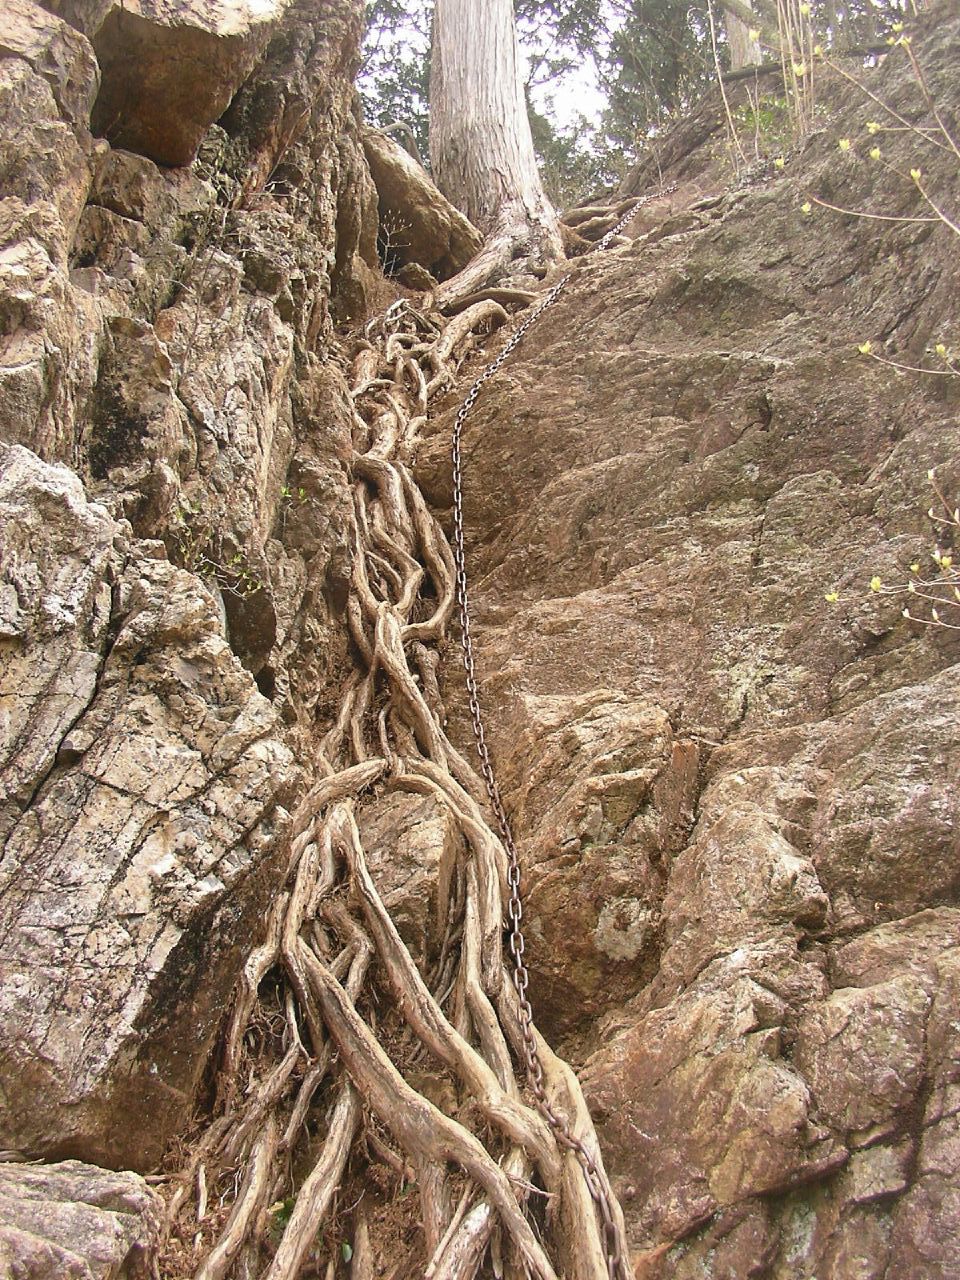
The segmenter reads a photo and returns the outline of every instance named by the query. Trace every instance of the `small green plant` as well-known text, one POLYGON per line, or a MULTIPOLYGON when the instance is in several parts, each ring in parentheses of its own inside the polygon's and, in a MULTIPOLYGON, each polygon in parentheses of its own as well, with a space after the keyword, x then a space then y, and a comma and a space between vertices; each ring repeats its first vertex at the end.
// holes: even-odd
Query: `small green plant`
POLYGON ((270 1216, 270 1233, 275 1242, 279 1241, 292 1215, 296 1202, 296 1197, 292 1195, 271 1205, 267 1211, 270 1216))
MULTIPOLYGON (((889 583, 883 581, 879 575, 873 575, 867 587, 872 594, 904 597, 910 600, 901 611, 904 618, 919 625, 960 631, 960 569, 954 565, 953 545, 960 527, 960 507, 950 503, 936 479, 935 470, 928 471, 928 479, 936 499, 927 511, 927 517, 934 526, 935 542, 925 562, 933 568, 924 569, 924 558, 918 558, 909 565, 909 574, 904 581, 889 583)), ((835 604, 841 600, 840 590, 834 589, 824 594, 828 603, 835 604)))
POLYGON ((182 568, 202 578, 215 580, 221 592, 240 600, 248 599, 262 589, 263 583, 250 569, 243 552, 237 551, 227 559, 223 558, 219 537, 214 531, 209 520, 195 506, 183 504, 174 519, 173 546, 170 557, 182 568))
POLYGON ((793 136, 792 126, 786 100, 782 97, 749 94, 747 102, 736 108, 732 113, 733 124, 741 139, 750 138, 754 159, 759 160, 784 151, 791 145, 793 136))
POLYGON ((294 486, 286 483, 281 486, 280 493, 280 522, 281 534, 285 532, 287 516, 291 509, 302 507, 308 501, 308 493, 304 486, 294 486))
POLYGON ((931 148, 948 153, 960 162, 960 147, 932 96, 925 74, 902 23, 895 22, 887 44, 902 50, 908 59, 914 80, 929 117, 928 124, 918 124, 909 120, 826 54, 821 46, 815 46, 814 55, 833 71, 855 87, 878 108, 881 119, 869 119, 864 122, 864 138, 856 140, 848 137, 838 138, 838 150, 852 159, 868 158, 871 163, 879 165, 905 183, 912 184, 920 196, 925 212, 912 215, 897 215, 884 211, 844 208, 813 194, 801 206, 801 213, 811 214, 813 204, 834 213, 870 220, 897 223, 939 223, 960 237, 960 218, 946 209, 940 199, 932 195, 923 168, 923 160, 919 150, 907 173, 885 159, 882 145, 885 135, 908 133, 916 137, 918 149, 931 148))

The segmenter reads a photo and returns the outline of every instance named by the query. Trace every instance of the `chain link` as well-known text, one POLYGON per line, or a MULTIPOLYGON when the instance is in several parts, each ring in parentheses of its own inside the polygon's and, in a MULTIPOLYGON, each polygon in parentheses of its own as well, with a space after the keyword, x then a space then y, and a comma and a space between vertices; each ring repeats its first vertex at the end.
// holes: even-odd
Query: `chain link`
MULTIPOLYGON (((502 801, 487 744, 480 702, 470 621, 464 533, 461 439, 463 427, 485 383, 493 377, 544 313, 557 302, 572 277, 572 272, 554 284, 537 308, 524 320, 499 353, 471 385, 455 416, 452 447, 454 502, 454 529, 453 544, 463 663, 474 737, 486 790, 508 856, 508 890, 509 948, 513 964, 513 978, 518 996, 527 1077, 538 1109, 553 1132, 559 1145, 572 1152, 580 1165, 600 1219, 609 1280, 630 1280, 610 1196, 594 1157, 571 1129, 568 1121, 551 1107, 545 1092, 543 1068, 537 1046, 532 1007, 527 996, 529 973, 524 959, 523 908, 520 890, 521 867, 511 825, 502 801)), ((641 206, 676 190, 675 184, 636 202, 599 241, 592 252, 605 250, 641 206)))

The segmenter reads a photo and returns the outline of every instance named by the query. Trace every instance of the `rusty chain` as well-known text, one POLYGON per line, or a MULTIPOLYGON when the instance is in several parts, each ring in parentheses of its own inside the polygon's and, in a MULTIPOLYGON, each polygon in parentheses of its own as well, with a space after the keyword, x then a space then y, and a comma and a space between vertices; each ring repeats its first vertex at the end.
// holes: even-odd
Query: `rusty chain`
MULTIPOLYGON (((487 746, 480 702, 470 621, 464 533, 461 439, 463 427, 485 383, 494 376, 543 314, 557 302, 572 276, 570 272, 553 285, 537 308, 524 320, 499 354, 475 380, 456 413, 452 445, 454 503, 454 529, 453 546, 463 661, 473 732, 486 790, 508 857, 508 885, 509 947, 513 963, 513 979, 517 991, 528 1081, 538 1109, 553 1132, 559 1145, 572 1152, 580 1165, 600 1219, 609 1280, 630 1280, 611 1197, 594 1157, 572 1131, 567 1119, 553 1110, 544 1090, 544 1074, 536 1039, 532 1007, 527 996, 529 974, 524 959, 523 908, 520 890, 520 860, 509 819, 503 804, 487 746)), ((640 207, 677 189, 673 185, 636 202, 595 245, 591 253, 606 249, 640 207)))

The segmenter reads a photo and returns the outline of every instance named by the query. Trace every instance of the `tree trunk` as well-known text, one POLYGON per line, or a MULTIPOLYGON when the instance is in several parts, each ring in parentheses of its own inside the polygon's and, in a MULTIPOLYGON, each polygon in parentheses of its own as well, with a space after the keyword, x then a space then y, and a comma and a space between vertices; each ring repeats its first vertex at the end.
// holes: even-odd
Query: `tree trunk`
POLYGON ((522 271, 525 266, 560 259, 562 251, 557 215, 540 183, 521 80, 512 0, 437 0, 434 19, 430 101, 430 154, 434 179, 442 192, 487 236, 484 248, 471 265, 443 289, 444 295, 473 290, 522 271))
MULTIPOLYGON (((728 45, 730 53, 730 68, 733 72, 742 68, 759 64, 762 58, 759 42, 756 37, 751 35, 751 27, 740 14, 724 6, 724 14, 728 45)), ((752 9, 751 0, 744 0, 738 8, 752 9)))

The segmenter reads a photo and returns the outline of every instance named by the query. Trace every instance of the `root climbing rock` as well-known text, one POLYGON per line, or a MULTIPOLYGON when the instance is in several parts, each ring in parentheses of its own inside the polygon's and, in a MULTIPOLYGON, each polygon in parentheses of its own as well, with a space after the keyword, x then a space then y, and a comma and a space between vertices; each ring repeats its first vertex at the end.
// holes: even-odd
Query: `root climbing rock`
MULTIPOLYGON (((430 401, 453 381, 459 364, 479 338, 508 319, 499 301, 482 298, 448 321, 397 303, 368 328, 353 365, 355 561, 346 615, 357 667, 342 686, 340 707, 312 765, 316 779, 292 816, 287 876, 247 960, 216 1064, 216 1106, 168 1198, 168 1250, 188 1255, 197 1280, 226 1280, 243 1262, 271 1280, 294 1280, 310 1257, 319 1269, 335 1258, 338 1232, 361 1241, 361 1268, 370 1270, 370 1240, 376 1239, 377 1203, 367 1195, 355 1211, 344 1195, 351 1178, 371 1187, 416 1172, 423 1233, 398 1275, 424 1270, 433 1280, 470 1280, 493 1249, 506 1276, 602 1280, 608 1273, 596 1214, 582 1171, 529 1100, 515 1062, 525 1060, 516 992, 504 966, 503 935, 507 881, 507 854, 485 815, 483 783, 447 737, 435 671, 454 605, 454 564, 450 546, 407 469, 430 401), (386 790, 425 796, 443 812, 457 837, 436 926, 439 962, 416 964, 371 873, 357 817, 386 790), (413 1064, 422 1060, 440 1091, 428 1097, 413 1064), (210 1211, 214 1193, 224 1208, 210 1211)), ((547 1098, 597 1160, 598 1177, 609 1192, 592 1126, 575 1075, 539 1041, 547 1098)))

